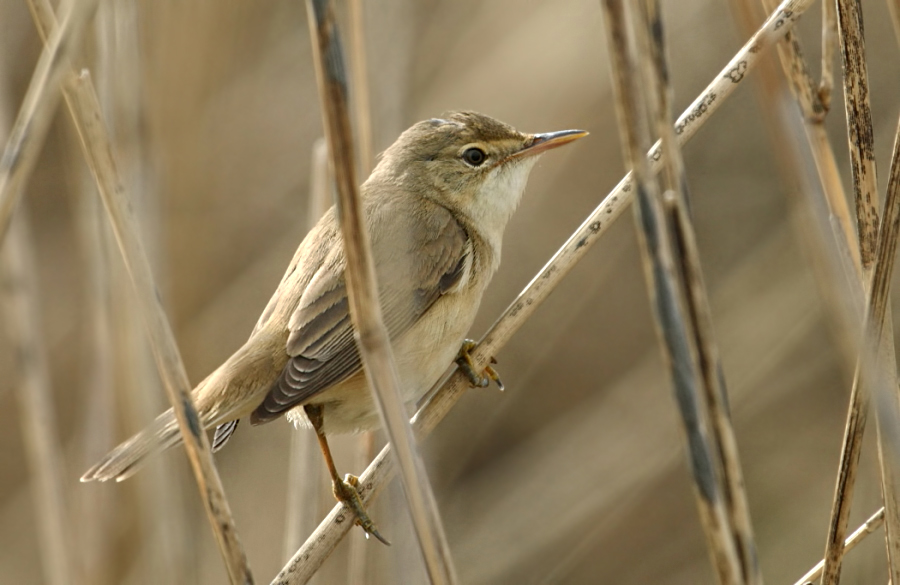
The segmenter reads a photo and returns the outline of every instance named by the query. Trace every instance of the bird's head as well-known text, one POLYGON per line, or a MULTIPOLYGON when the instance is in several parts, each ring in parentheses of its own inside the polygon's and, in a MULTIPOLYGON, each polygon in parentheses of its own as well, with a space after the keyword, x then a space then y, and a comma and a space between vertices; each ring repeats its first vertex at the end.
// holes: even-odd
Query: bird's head
POLYGON ((389 183, 404 190, 429 198, 449 209, 488 240, 498 245, 507 222, 519 203, 532 167, 542 153, 587 135, 583 130, 568 130, 538 134, 523 133, 502 122, 476 112, 454 112, 443 117, 422 121, 409 128, 385 151, 370 179, 389 183))

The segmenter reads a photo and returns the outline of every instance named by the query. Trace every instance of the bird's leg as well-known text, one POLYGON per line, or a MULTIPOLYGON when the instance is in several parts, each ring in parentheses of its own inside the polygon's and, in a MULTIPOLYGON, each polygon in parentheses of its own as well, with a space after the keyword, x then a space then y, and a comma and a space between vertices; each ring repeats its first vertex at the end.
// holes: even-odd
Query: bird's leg
MULTIPOLYGON (((473 387, 487 387, 492 379, 497 385, 502 392, 505 388, 496 370, 489 365, 485 367, 481 374, 476 372, 474 363, 471 357, 470 352, 478 345, 474 340, 466 339, 463 343, 456 360, 457 365, 467 378, 473 387)), ((496 359, 492 357, 491 361, 492 365, 497 363, 496 359)))
POLYGON ((333 482, 333 493, 336 499, 349 507, 357 516, 356 523, 362 527, 366 533, 372 535, 387 546, 391 544, 378 531, 374 523, 370 518, 362 501, 357 488, 359 484, 358 478, 350 474, 346 475, 344 479, 340 478, 333 460, 327 440, 323 430, 323 407, 319 405, 304 405, 305 412, 316 433, 320 447, 333 482))

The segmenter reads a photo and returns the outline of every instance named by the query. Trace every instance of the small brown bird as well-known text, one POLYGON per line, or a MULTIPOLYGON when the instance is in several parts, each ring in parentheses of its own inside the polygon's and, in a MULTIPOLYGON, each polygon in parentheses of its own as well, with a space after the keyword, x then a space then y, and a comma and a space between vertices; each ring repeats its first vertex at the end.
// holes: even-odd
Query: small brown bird
MULTIPOLYGON (((473 112, 460 112, 414 124, 386 150, 361 190, 385 323, 394 348, 403 397, 412 404, 437 382, 457 355, 476 314, 484 290, 499 265, 503 230, 520 201, 529 173, 541 153, 587 135, 586 131, 574 130, 528 135, 492 118, 473 112)), ((333 207, 305 237, 247 342, 194 389, 193 395, 204 429, 216 428, 212 449, 222 448, 242 417, 249 416, 252 425, 267 422, 286 414, 293 425, 314 427, 334 483, 335 496, 353 506, 364 529, 380 538, 362 506, 352 482, 339 478, 324 435, 371 429, 379 424, 378 412, 368 388, 353 335, 344 276, 344 248, 333 207)), ((146 457, 182 442, 171 408, 145 429, 113 450, 80 478, 84 481, 123 480, 136 472, 146 457)), ((485 385, 488 380, 467 369, 473 384, 485 385)), ((466 369, 465 348, 459 363, 466 369)))

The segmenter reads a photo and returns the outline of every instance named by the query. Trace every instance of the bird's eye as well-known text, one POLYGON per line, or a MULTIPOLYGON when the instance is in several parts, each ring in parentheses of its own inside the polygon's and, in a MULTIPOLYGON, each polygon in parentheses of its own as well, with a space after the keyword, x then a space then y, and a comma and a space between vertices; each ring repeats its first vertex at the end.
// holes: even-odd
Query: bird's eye
POLYGON ((469 165, 477 167, 484 163, 487 157, 484 151, 479 148, 473 147, 463 151, 462 157, 469 165))

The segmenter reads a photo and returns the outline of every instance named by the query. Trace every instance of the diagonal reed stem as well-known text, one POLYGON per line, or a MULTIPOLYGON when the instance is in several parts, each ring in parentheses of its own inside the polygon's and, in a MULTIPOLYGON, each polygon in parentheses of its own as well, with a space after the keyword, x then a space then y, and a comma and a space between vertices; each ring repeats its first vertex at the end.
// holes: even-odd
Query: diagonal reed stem
MULTIPOLYGON (((496 321, 481 340, 471 355, 476 368, 483 368, 534 312, 575 265, 621 214, 631 199, 634 187, 629 173, 600 203, 496 321)), ((781 39, 811 4, 813 0, 785 0, 735 55, 723 69, 677 120, 675 127, 679 144, 685 144, 732 93, 742 84, 765 50, 781 39)), ((273 581, 273 585, 297 585, 306 583, 352 526, 346 520, 342 505, 337 505, 326 517, 273 581)), ((463 374, 456 371, 412 418, 415 431, 420 439, 431 432, 467 390, 468 382, 463 374)), ((386 446, 360 477, 360 494, 364 502, 372 498, 392 477, 394 472, 390 446, 386 446)), ((661 168, 660 144, 656 144, 648 154, 654 173, 661 168)))
POLYGON ((68 57, 78 50, 87 24, 95 11, 99 0, 62 0, 59 8, 61 17, 59 26, 48 28, 45 45, 34 71, 19 112, 9 135, 0 164, 0 243, 8 229, 11 217, 20 198, 26 182, 34 168, 59 100, 59 85, 69 70, 68 57))
POLYGON ((384 427, 397 455, 406 498, 429 576, 433 584, 452 584, 458 581, 433 492, 428 482, 423 463, 415 447, 415 440, 399 390, 399 380, 388 334, 383 322, 369 240, 358 189, 349 114, 347 83, 337 25, 329 0, 307 0, 307 9, 325 130, 337 187, 336 207, 343 239, 346 265, 345 275, 355 336, 369 384, 376 400, 384 427))

